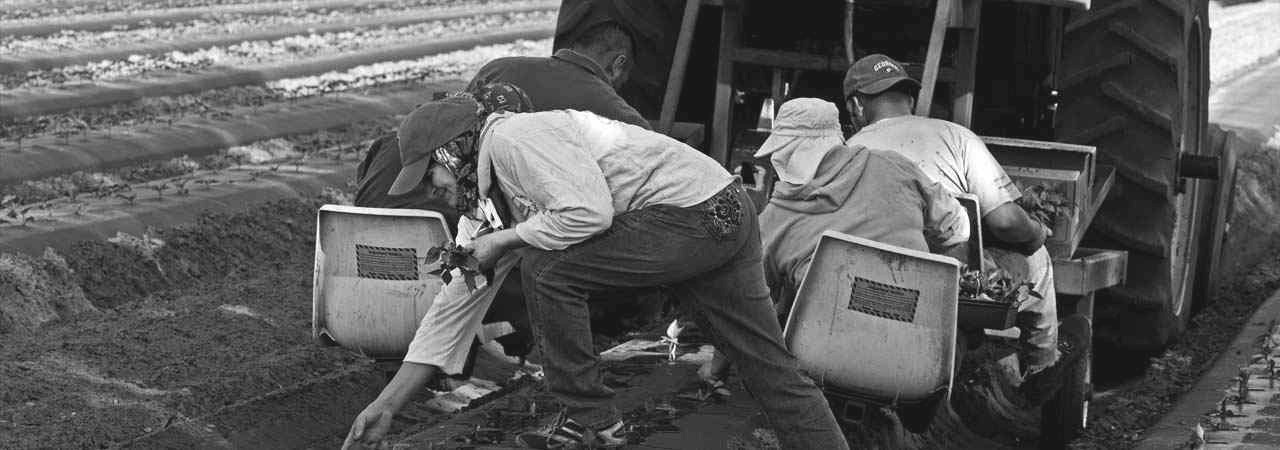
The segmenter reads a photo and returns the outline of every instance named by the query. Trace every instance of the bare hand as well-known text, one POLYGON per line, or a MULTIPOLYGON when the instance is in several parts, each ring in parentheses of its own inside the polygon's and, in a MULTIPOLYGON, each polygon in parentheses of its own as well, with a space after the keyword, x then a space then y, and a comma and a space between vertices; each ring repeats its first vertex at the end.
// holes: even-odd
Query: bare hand
POLYGON ((473 255, 479 262, 482 270, 487 270, 493 268, 497 262, 506 252, 523 242, 512 228, 478 236, 467 247, 473 251, 473 255))
POLYGON ((389 448, 387 444, 383 441, 390 427, 395 411, 383 403, 375 401, 366 407, 356 418, 343 445, 342 450, 368 448, 389 448))

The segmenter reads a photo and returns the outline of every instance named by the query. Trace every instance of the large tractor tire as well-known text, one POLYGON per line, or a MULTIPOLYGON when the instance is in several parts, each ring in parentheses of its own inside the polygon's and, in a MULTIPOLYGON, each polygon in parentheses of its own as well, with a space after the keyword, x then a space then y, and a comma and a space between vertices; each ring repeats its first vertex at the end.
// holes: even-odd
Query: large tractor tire
POLYGON ((1095 0, 1090 10, 1070 13, 1067 19, 1057 83, 1062 96, 1056 126, 1058 140, 1097 146, 1099 163, 1116 167, 1117 181, 1088 232, 1086 245, 1129 250, 1127 283, 1099 294, 1097 336, 1130 350, 1154 350, 1163 347, 1184 330, 1191 314, 1200 267, 1212 267, 1218 254, 1216 242, 1206 250, 1203 236, 1221 225, 1204 217, 1216 217, 1212 181, 1181 177, 1183 156, 1211 154, 1204 135, 1207 126, 1208 38, 1207 2, 1199 0, 1095 0), (1106 326, 1121 320, 1126 326, 1106 326))

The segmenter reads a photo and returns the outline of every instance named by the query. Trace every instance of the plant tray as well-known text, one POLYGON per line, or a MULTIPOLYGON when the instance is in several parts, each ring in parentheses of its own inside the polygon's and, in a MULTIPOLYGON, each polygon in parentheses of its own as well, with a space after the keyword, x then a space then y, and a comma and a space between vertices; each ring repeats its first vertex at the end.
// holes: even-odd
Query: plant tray
POLYGON ((1020 302, 1004 302, 961 297, 959 303, 957 321, 958 327, 962 329, 988 329, 1001 330, 1013 327, 1020 302))

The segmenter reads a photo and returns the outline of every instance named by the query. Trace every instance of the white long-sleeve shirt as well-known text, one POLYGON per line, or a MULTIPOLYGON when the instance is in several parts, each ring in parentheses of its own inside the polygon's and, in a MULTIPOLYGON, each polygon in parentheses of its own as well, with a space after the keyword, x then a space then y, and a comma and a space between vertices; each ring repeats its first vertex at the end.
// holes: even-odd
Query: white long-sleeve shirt
POLYGON ((583 241, 609 228, 615 215, 654 205, 693 206, 710 198, 732 182, 732 176, 715 161, 695 149, 662 134, 581 111, 559 110, 533 113, 493 114, 480 135, 478 185, 484 193, 496 175, 518 221, 514 231, 527 243, 542 250, 558 250, 583 241))

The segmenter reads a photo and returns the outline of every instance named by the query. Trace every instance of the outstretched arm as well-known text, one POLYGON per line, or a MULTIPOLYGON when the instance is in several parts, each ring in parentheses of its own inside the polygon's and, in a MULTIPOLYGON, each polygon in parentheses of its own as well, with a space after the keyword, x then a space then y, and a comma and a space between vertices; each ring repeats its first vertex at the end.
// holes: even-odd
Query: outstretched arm
POLYGON ((376 446, 385 438, 394 416, 430 379, 436 371, 436 367, 424 364, 405 362, 400 367, 396 374, 375 400, 368 405, 356 418, 343 445, 343 449, 359 448, 363 445, 376 446))

